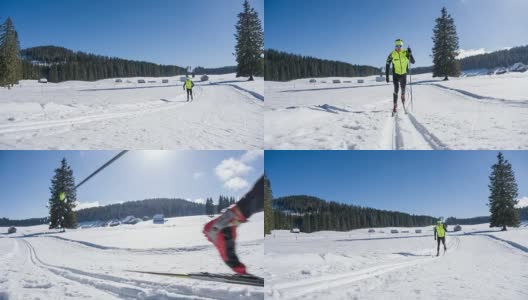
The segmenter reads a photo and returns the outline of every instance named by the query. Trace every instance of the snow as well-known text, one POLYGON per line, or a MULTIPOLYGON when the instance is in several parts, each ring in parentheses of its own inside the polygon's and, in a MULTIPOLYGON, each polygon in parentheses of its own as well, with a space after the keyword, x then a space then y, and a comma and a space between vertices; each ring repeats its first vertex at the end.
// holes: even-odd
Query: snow
MULTIPOLYGON (((46 226, 19 227, 17 234, 5 235, 7 228, 0 228, 0 299, 175 299, 263 299, 263 288, 186 279, 173 278, 128 272, 127 270, 182 273, 198 272, 233 273, 221 260, 217 251, 206 239, 201 232, 203 226, 210 218, 206 216, 170 218, 162 225, 154 224, 150 221, 141 222, 136 225, 69 230, 65 233, 50 232, 46 226)), ((237 252, 251 273, 262 276, 264 272, 263 257, 263 213, 257 213, 238 228, 238 237, 237 252)))
POLYGON ((433 239, 433 227, 413 228, 399 228, 400 234, 388 234, 392 228, 376 228, 377 233, 368 233, 368 229, 355 230, 348 232, 324 232, 292 234, 287 231, 274 231, 265 240, 265 293, 266 299, 482 299, 527 299, 528 293, 528 224, 501 233, 497 228, 490 229, 488 223, 477 225, 462 225, 462 231, 454 233, 451 225, 446 238, 447 252, 440 250, 440 256, 436 258, 436 243, 433 239), (416 234, 414 229, 422 229, 423 234, 416 234), (380 229, 386 233, 379 233, 380 229))
POLYGON ((403 150, 426 149, 476 150, 481 149, 528 149, 528 72, 494 75, 461 77, 443 81, 426 74, 412 76, 413 101, 411 106, 410 88, 407 88, 407 106, 409 114, 404 113, 399 99, 399 112, 395 117, 391 117, 393 84, 376 82, 375 76, 364 77, 365 83, 357 85, 356 78, 319 78, 317 84, 309 83, 309 79, 301 79, 288 82, 265 82, 266 105, 264 116, 264 142, 266 149, 399 149, 403 150), (335 79, 352 83, 330 84, 335 79))
POLYGON ((139 77, 135 78, 123 78, 123 83, 116 83, 114 78, 93 82, 71 81, 59 83, 40 84, 35 80, 25 80, 10 90, 0 88, 0 149, 172 149, 261 149, 263 144, 263 97, 264 83, 263 78, 257 78, 252 82, 246 82, 244 78, 236 78, 235 74, 211 75, 208 82, 195 82, 194 101, 190 103, 185 102, 186 96, 178 76, 158 78, 139 77), (144 84, 137 83, 138 79, 144 79, 148 82, 144 84), (170 79, 168 84, 161 83, 161 79, 170 79), (157 83, 147 83, 153 80, 157 83))
POLYGON ((481 49, 466 49, 468 50, 460 49, 458 51, 459 55, 455 58, 460 59, 477 55, 489 53, 483 48, 479 48, 481 49))

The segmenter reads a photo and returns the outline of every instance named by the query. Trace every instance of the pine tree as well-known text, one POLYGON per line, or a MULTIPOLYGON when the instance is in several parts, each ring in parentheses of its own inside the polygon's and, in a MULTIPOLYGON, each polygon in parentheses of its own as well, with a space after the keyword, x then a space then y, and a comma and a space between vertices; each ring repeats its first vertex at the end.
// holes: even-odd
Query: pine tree
POLYGON ((265 234, 271 234, 271 230, 275 229, 274 228, 274 223, 273 212, 271 203, 273 198, 272 194, 271 185, 269 180, 265 175, 264 180, 264 230, 265 234))
POLYGON ((22 79, 22 63, 20 57, 20 46, 17 33, 11 18, 9 18, 1 25, 0 34, 0 86, 11 88, 15 84, 22 79))
POLYGON ((457 52, 459 48, 459 42, 453 18, 447 12, 446 8, 442 7, 441 16, 436 19, 436 24, 433 30, 434 36, 432 37, 434 45, 432 50, 433 54, 433 77, 439 77, 443 76, 444 80, 448 80, 448 76, 459 76, 460 70, 459 62, 456 60, 457 52))
POLYGON ((500 151, 498 155, 498 162, 492 166, 492 172, 489 177, 490 181, 489 187, 490 191, 489 202, 488 206, 489 206, 491 214, 490 223, 490 227, 501 227, 504 232, 507 226, 519 227, 519 213, 515 206, 517 204, 518 190, 512 166, 509 161, 504 159, 503 155, 500 151))
POLYGON ((50 219, 49 228, 52 229, 58 228, 56 229, 76 228, 77 226, 76 215, 74 210, 76 205, 76 198, 75 181, 72 170, 64 157, 61 162, 61 166, 55 170, 55 174, 51 181, 51 185, 50 189, 51 195, 48 206, 50 219))
POLYGON ((254 8, 250 7, 249 2, 245 0, 243 6, 245 10, 238 15, 239 19, 236 26, 236 32, 235 36, 237 41, 235 48, 237 65, 237 77, 242 76, 248 76, 250 81, 254 80, 253 76, 261 73, 263 69, 263 60, 264 34, 261 23, 257 13, 254 8))

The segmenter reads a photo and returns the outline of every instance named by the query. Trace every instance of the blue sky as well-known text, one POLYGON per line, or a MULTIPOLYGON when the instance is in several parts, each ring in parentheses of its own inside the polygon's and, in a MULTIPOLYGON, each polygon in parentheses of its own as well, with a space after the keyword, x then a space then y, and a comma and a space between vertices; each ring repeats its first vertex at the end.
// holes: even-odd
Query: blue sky
MULTIPOLYGON (((46 45, 54 45, 91 53, 164 64, 175 64, 181 66, 193 66, 217 67, 235 64, 234 50, 235 42, 234 34, 237 15, 242 9, 243 0, 229 0, 225 1, 211 0, 116 0, 55 0, 51 1, 33 0, 0 0, 0 21, 11 16, 18 32, 22 48, 46 45)), ((256 9, 262 21, 264 16, 264 0, 250 0, 250 4, 256 9)))
MULTIPOLYGON (((497 151, 266 151, 265 156, 266 175, 270 178, 274 197, 303 194, 319 197, 328 201, 334 201, 382 209, 429 215, 437 217, 443 216, 468 217, 489 215, 487 204, 489 193, 488 184, 491 167, 496 161, 497 151)), ((505 151, 504 156, 512 163, 519 189, 519 198, 528 197, 528 151, 505 151)))
MULTIPOLYGON (((211 196, 216 201, 219 194, 238 197, 244 194, 263 172, 263 152, 227 151, 131 151, 125 155, 84 184, 78 189, 77 200, 84 204, 97 202, 101 205, 160 197, 183 198, 195 201, 211 196)), ((0 151, 0 217, 15 219, 47 216, 46 205, 50 195, 49 188, 54 169, 60 166, 60 160, 65 157, 73 169, 75 178, 78 183, 119 152, 112 151, 0 151)))
POLYGON ((386 58, 393 49, 395 39, 401 38, 412 47, 418 66, 431 65, 432 31, 436 18, 440 16, 441 7, 445 5, 448 11, 454 18, 460 40, 460 48, 465 50, 483 48, 487 51, 528 44, 528 19, 526 15, 528 8, 528 0, 413 0, 397 1, 385 0, 363 1, 335 0, 265 0, 266 36, 265 47, 322 58, 339 60, 357 64, 366 64, 378 67, 384 66, 386 58))

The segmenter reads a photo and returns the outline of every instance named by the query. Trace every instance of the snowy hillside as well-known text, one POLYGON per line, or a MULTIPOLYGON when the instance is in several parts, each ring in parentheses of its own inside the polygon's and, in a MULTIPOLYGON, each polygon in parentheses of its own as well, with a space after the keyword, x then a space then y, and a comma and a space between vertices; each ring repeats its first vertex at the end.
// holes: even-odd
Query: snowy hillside
POLYGON ((308 78, 286 82, 266 82, 265 87, 266 100, 264 141, 266 149, 468 149, 528 149, 528 72, 454 78, 446 82, 431 78, 431 73, 413 76, 413 104, 408 93, 407 102, 409 114, 405 115, 399 100, 400 113, 391 118, 393 85, 385 82, 376 82, 375 77, 360 78, 318 78, 316 83, 310 83, 308 78), (358 79, 363 79, 365 83, 357 83, 358 79), (331 83, 336 79, 342 83, 331 83))
MULTIPOLYGON (((70 230, 65 233, 53 233, 48 231, 46 226, 20 227, 16 234, 6 236, 7 228, 0 228, 0 299, 175 299, 263 299, 263 288, 229 284, 132 273, 126 270, 184 273, 195 272, 233 273, 221 260, 219 254, 201 233, 202 227, 210 218, 206 216, 171 218, 164 225, 153 224, 151 220, 133 225, 124 225, 113 227, 70 230)), ((253 215, 249 222, 239 226, 239 242, 237 251, 250 272, 256 275, 264 275, 263 256, 263 213, 253 215)))
POLYGON ((43 84, 36 81, 23 81, 11 90, 0 89, 0 149, 131 149, 250 149, 263 148, 263 96, 264 84, 262 78, 258 78, 253 82, 247 82, 242 78, 235 78, 235 74, 209 76, 210 81, 200 82, 199 76, 195 77, 194 101, 188 104, 179 76, 167 78, 125 78, 119 83, 114 79, 107 79, 94 82, 73 81, 43 84), (138 83, 138 79, 143 79, 147 83, 138 83), (162 79, 168 79, 169 83, 162 83, 162 79))
POLYGON ((423 233, 415 233, 416 228, 398 228, 400 233, 390 234, 391 228, 376 229, 376 233, 368 233, 367 229, 356 230, 349 232, 320 232, 309 234, 296 234, 285 231, 275 231, 265 239, 266 299, 528 299, 528 227, 524 226, 504 232, 489 228, 488 224, 462 226, 461 232, 448 232, 446 240, 448 249, 446 253, 441 249, 440 256, 436 258, 436 243, 433 239, 433 227, 420 228, 423 233))

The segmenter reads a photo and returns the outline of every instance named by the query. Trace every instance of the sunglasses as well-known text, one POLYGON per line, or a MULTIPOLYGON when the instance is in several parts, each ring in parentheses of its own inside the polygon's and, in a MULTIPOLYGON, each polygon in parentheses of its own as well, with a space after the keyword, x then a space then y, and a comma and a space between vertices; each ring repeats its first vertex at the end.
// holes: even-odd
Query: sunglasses
POLYGON ((401 48, 403 46, 399 45, 394 46, 397 48, 401 48))

